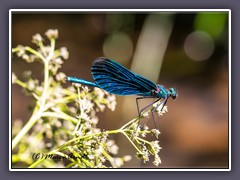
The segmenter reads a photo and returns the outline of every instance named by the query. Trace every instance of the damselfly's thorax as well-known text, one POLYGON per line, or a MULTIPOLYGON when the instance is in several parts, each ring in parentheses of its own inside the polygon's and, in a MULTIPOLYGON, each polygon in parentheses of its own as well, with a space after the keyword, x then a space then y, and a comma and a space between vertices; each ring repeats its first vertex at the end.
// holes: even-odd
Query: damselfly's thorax
POLYGON ((166 89, 165 87, 159 84, 157 84, 157 90, 152 91, 151 94, 152 96, 161 98, 165 99, 171 97, 173 98, 171 99, 176 99, 177 95, 177 91, 173 88, 166 89))

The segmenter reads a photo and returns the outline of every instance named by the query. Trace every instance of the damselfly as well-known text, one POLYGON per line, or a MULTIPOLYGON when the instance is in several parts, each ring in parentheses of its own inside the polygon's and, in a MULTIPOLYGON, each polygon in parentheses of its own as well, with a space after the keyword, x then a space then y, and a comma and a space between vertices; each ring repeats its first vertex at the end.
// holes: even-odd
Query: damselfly
MULTIPOLYGON (((176 99, 177 95, 177 91, 173 88, 166 89, 165 87, 159 84, 156 84, 149 80, 137 74, 132 72, 124 67, 118 63, 112 60, 102 57, 101 57, 94 60, 91 70, 92 76, 95 82, 87 81, 79 78, 73 77, 67 77, 67 80, 74 83, 78 83, 86 85, 100 88, 110 93, 122 96, 133 95, 137 95, 136 101, 139 118, 142 112, 154 104, 160 101, 158 105, 152 109, 152 112, 156 111, 156 109, 162 105, 161 111, 166 104, 169 97, 172 97, 172 99, 176 99), (158 98, 153 102, 139 111, 138 100, 145 98, 158 98)), ((156 127, 155 117, 153 116, 155 127, 156 127)))

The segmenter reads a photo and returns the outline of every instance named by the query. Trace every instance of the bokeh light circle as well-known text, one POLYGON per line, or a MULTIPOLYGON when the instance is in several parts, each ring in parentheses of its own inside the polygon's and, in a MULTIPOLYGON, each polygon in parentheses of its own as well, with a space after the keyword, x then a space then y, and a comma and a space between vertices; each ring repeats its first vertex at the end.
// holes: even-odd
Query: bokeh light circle
POLYGON ((104 56, 114 59, 120 59, 121 61, 121 63, 123 63, 127 61, 132 57, 133 51, 133 44, 131 39, 128 34, 121 32, 115 32, 109 35, 108 35, 104 42, 103 46, 103 50, 104 56))
POLYGON ((190 57, 192 60, 199 61, 207 60, 212 54, 214 50, 215 45, 213 39, 208 33, 200 31, 196 31, 190 34, 189 34, 185 41, 184 46, 184 50, 188 57, 190 57))

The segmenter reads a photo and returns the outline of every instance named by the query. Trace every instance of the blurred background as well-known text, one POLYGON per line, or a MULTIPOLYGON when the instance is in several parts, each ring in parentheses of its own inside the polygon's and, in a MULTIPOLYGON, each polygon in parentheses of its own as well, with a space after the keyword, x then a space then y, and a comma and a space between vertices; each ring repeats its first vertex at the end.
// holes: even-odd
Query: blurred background
MULTIPOLYGON (((23 45, 33 46, 31 42, 32 36, 39 32, 42 36, 49 29, 59 29, 59 38, 56 45, 60 47, 65 46, 69 50, 70 56, 61 69, 66 75, 79 77, 88 80, 92 80, 91 73, 91 65, 93 60, 98 57, 104 56, 115 60, 134 72, 146 77, 156 83, 161 84, 168 88, 173 87, 177 89, 179 97, 175 100, 170 99, 167 104, 169 112, 160 117, 156 116, 157 126, 161 132, 159 139, 162 149, 159 154, 163 163, 158 168, 228 168, 229 145, 228 139, 229 135, 228 128, 229 123, 228 112, 229 74, 228 70, 229 56, 229 39, 228 12, 163 12, 155 13, 117 12, 55 13, 25 13, 21 12, 12 14, 12 47, 23 45)), ((107 110, 103 113, 99 113, 99 127, 106 130, 116 129, 137 116, 136 97, 132 96, 122 97, 117 96, 117 108, 114 112, 107 110)), ((12 120, 20 119, 25 122, 31 114, 29 110, 31 98, 25 96, 17 85, 12 85, 12 120)), ((113 136, 120 149, 119 155, 129 154, 133 156, 132 160, 123 167, 153 167, 151 162, 144 164, 134 157, 134 150, 124 136, 113 136)), ((26 70, 32 69, 36 78, 43 79, 42 70, 37 63, 28 64, 13 57, 12 70, 19 76, 26 70)), ((151 116, 143 122, 153 129, 154 124, 151 116)), ((141 100, 140 107, 144 107, 154 100, 141 100)))

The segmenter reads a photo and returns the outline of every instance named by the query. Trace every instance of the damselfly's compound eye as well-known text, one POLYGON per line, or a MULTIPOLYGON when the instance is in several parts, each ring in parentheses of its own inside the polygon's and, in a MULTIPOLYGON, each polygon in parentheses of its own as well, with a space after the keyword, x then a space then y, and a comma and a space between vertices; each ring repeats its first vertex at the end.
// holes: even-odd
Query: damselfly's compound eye
POLYGON ((173 99, 175 100, 178 95, 177 91, 173 88, 171 88, 169 89, 170 95, 172 98, 173 99))

